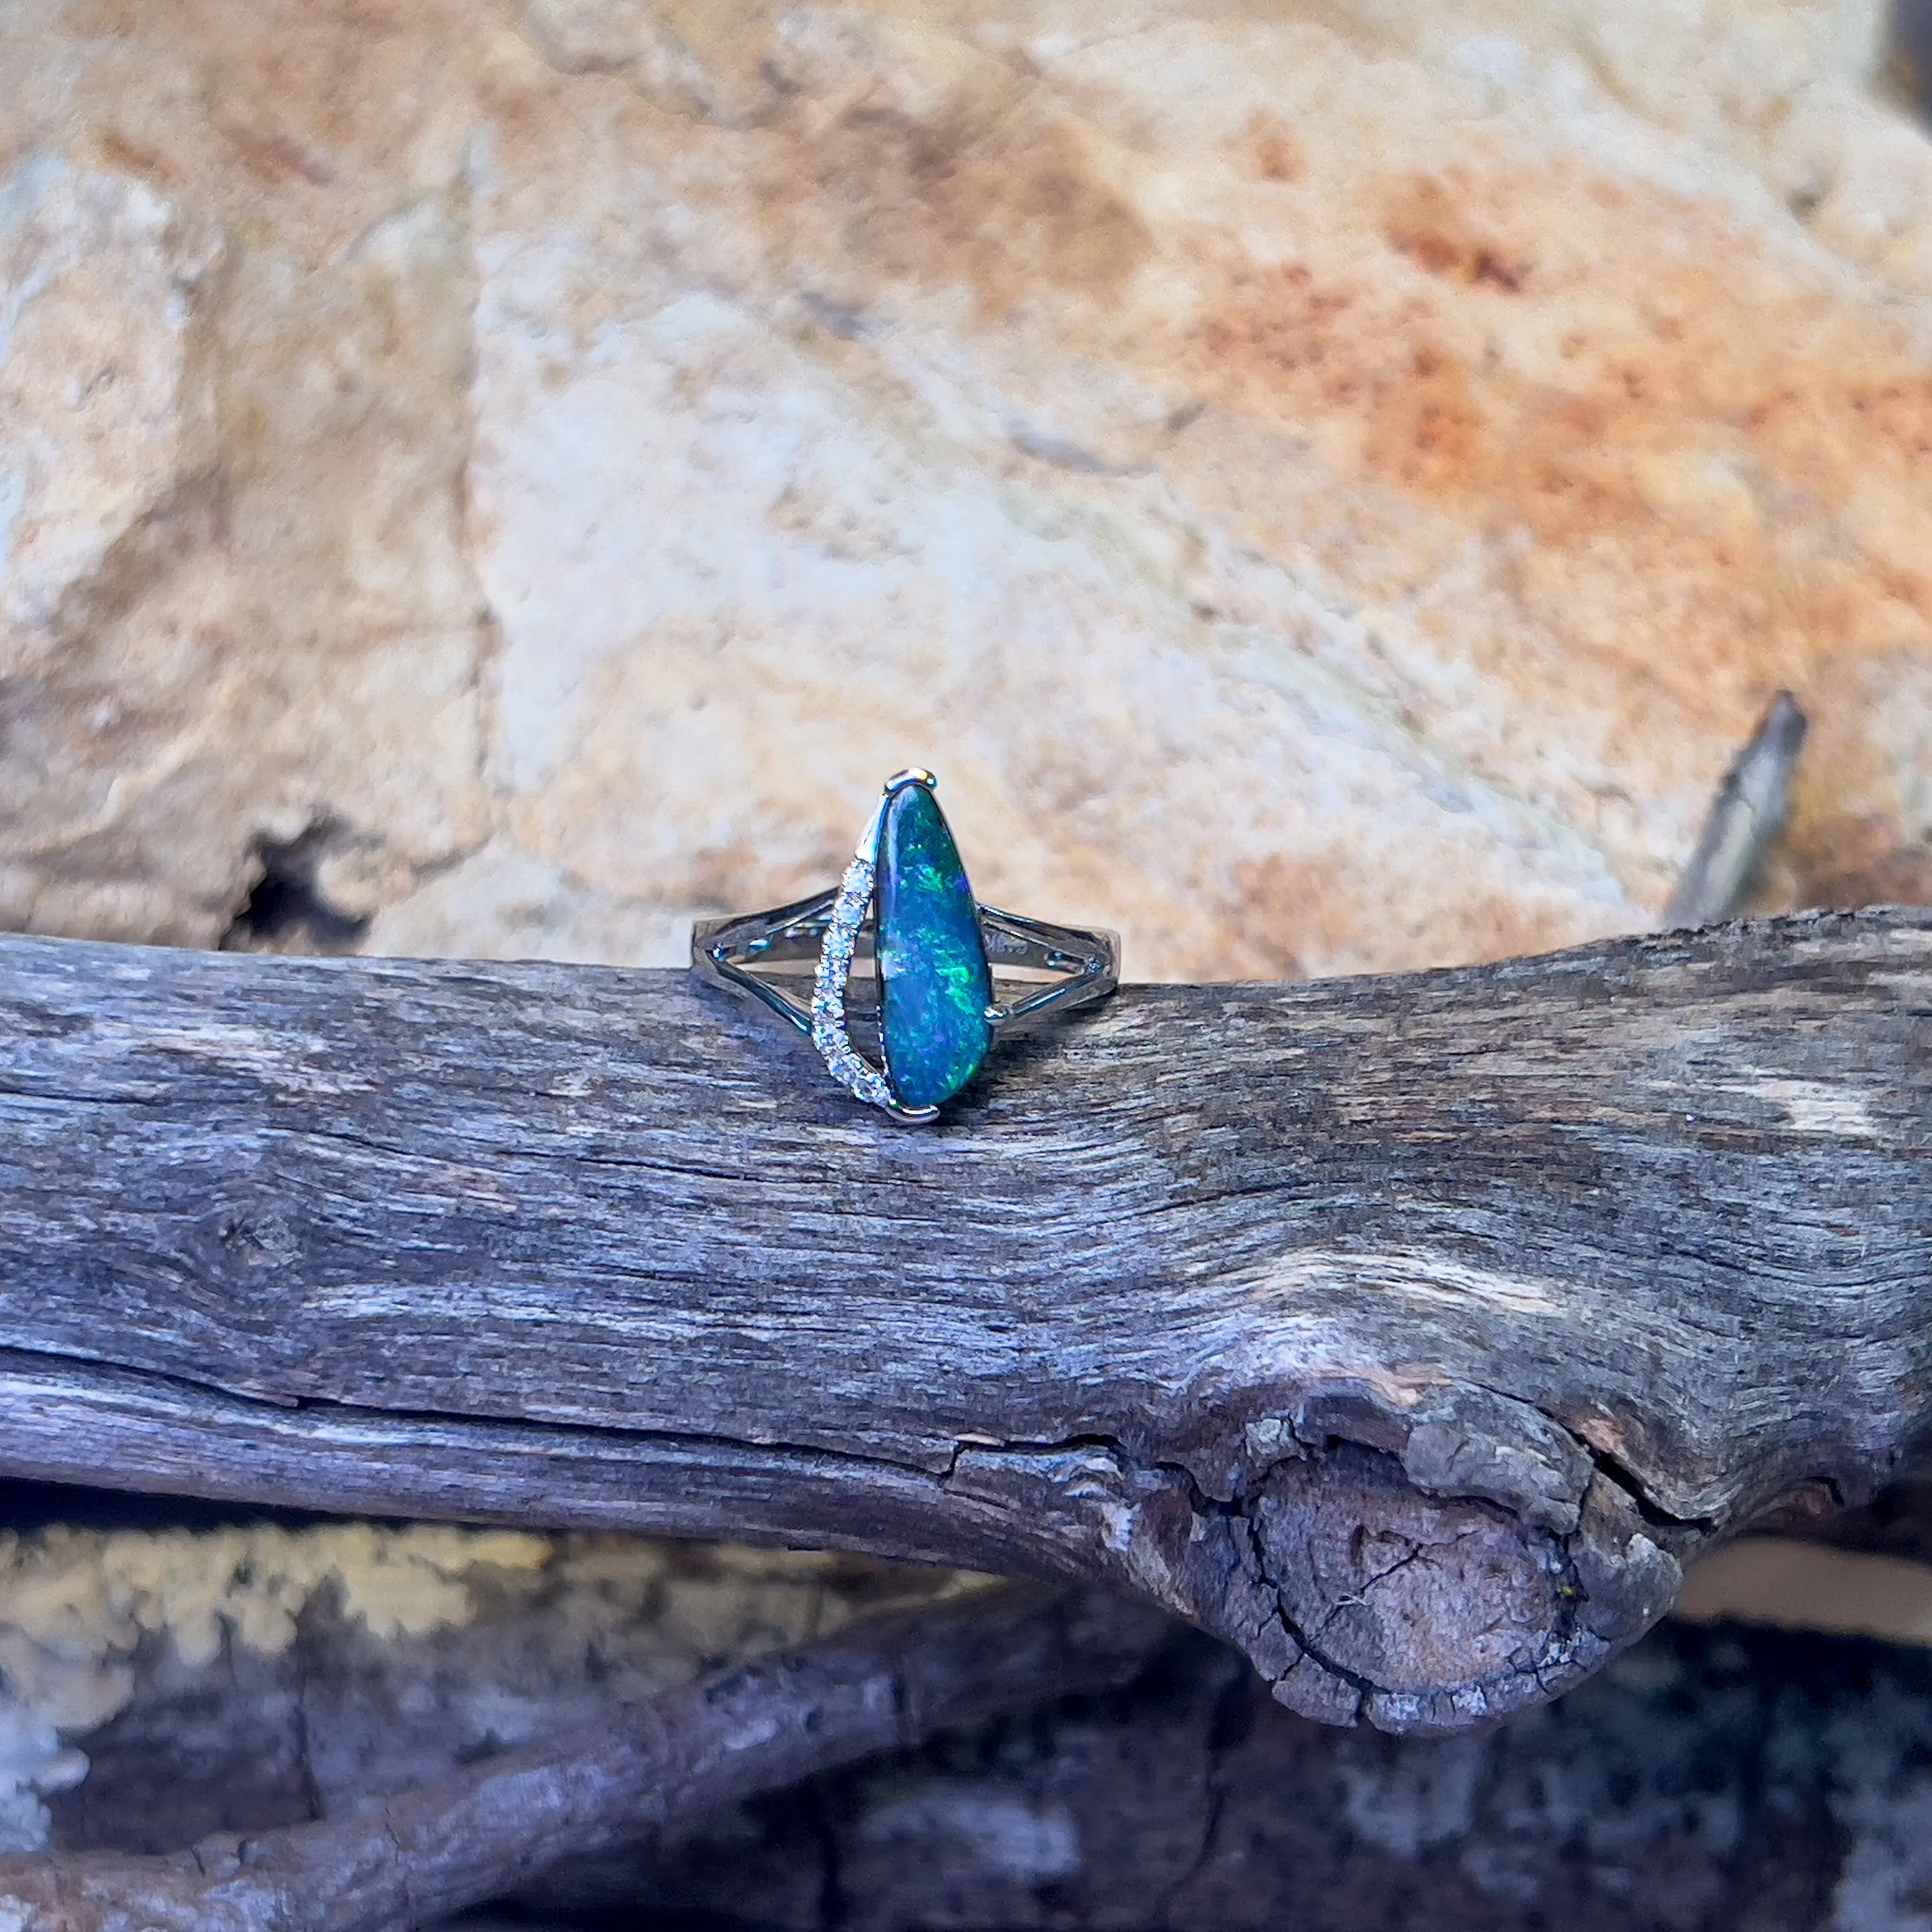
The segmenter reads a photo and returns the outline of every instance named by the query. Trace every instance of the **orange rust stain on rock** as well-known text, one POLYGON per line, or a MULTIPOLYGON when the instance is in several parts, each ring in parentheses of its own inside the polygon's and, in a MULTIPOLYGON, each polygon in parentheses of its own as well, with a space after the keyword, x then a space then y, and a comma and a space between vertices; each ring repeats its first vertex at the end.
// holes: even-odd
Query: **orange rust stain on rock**
POLYGON ((142 178, 154 186, 170 190, 179 189, 188 178, 185 170, 166 152, 110 124, 93 131, 92 143, 102 162, 110 169, 142 178))
POLYGON ((1511 294, 1520 293, 1532 270, 1532 259, 1527 249, 1510 244, 1471 218, 1468 208, 1471 183, 1466 170, 1451 169, 1444 177, 1411 176, 1393 197, 1382 230, 1389 245, 1430 274, 1472 286, 1487 285, 1511 294))
MULTIPOLYGON (((1900 843, 1897 826, 1890 821, 1864 821, 1871 826, 1871 836, 1848 857, 1835 850, 1800 871, 1798 899, 1804 904, 1846 910, 1874 904, 1932 905, 1932 848, 1919 843, 1900 843)), ((1856 846, 1855 838, 1844 835, 1832 839, 1833 846, 1856 846)), ((1831 828, 1835 836, 1844 832, 1844 821, 1834 820, 1831 828)))
POLYGON ((424 82, 436 81, 434 13, 397 0, 359 0, 358 4, 316 8, 290 0, 238 5, 236 0, 195 0, 174 10, 164 27, 139 0, 86 0, 74 16, 75 31, 118 40, 158 39, 171 50, 185 47, 200 59, 208 104, 218 107, 226 99, 256 116, 274 110, 298 112, 313 139, 350 149, 367 149, 375 136, 387 149, 408 125, 424 82))
POLYGON ((1451 488, 1483 463, 1495 432, 1469 369, 1428 329, 1426 305, 1414 304, 1390 313, 1378 289, 1318 284, 1309 268, 1300 266, 1238 272, 1228 302, 1202 320, 1197 333, 1210 381, 1260 412, 1338 419, 1353 428, 1366 466, 1388 481, 1436 492, 1451 488))
POLYGON ((97 138, 109 159, 163 184, 190 184, 237 232, 314 256, 327 256, 396 204, 398 182, 411 180, 426 130, 462 114, 478 10, 446 0, 352 0, 317 7, 298 0, 184 0, 160 9, 132 0, 78 0, 65 30, 107 52, 84 70, 78 96, 82 116, 108 132, 97 138))
POLYGON ((1239 146, 1250 171, 1257 179, 1274 183, 1294 183, 1302 180, 1309 170, 1306 152, 1297 135, 1276 115, 1258 112, 1250 118, 1239 146))
POLYGON ((1497 188, 1496 219, 1483 208, 1485 182, 1468 172, 1423 189, 1406 181, 1380 200, 1402 214, 1377 231, 1411 268, 1365 268, 1359 248, 1281 266, 1238 266, 1202 310, 1193 331, 1192 372, 1207 396, 1313 436, 1347 490, 1350 475, 1424 501, 1477 531, 1526 530, 1545 559, 1545 584, 1588 576, 1609 606, 1668 612, 1687 640, 1728 630, 1737 657, 1744 626, 1770 626, 1793 651, 1876 642, 1906 621, 1932 642, 1932 380, 1896 328, 1797 270, 1782 267, 1718 211, 1652 190, 1552 179, 1543 219, 1570 223, 1566 260, 1535 262, 1507 241, 1510 224, 1528 225, 1521 177, 1497 188), (1522 263, 1499 280, 1491 260, 1522 263))

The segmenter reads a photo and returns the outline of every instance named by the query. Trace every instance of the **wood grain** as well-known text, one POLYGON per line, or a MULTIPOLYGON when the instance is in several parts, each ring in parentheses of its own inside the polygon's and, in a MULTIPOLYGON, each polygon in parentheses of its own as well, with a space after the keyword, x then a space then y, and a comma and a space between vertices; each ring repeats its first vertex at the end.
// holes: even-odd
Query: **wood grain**
POLYGON ((801 1047, 677 974, 556 965, 262 958, 10 938, 0 949, 0 1472, 350 1510, 784 1540, 979 1567, 1071 1575, 1143 1593, 1240 1645, 1294 1709, 1404 1729, 1458 1729, 1556 1694, 1647 1627, 1672 1600, 1684 1558, 1777 1504, 1862 1499, 1926 1444, 1928 1244, 1932 1244, 1932 914, 1884 910, 1723 926, 1436 974, 1288 985, 1129 988, 1095 1014, 1013 1046, 939 1129, 910 1132, 848 1102, 801 1047))

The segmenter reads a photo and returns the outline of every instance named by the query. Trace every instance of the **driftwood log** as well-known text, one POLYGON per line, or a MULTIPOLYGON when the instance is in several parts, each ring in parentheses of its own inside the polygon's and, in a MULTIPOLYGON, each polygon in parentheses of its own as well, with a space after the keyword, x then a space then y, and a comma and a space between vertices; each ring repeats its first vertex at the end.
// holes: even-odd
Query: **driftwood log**
POLYGON ((11 1909, 16 1932, 403 1932, 538 1880, 560 1863, 622 1850, 633 1855, 722 1808, 879 1752, 918 1744, 941 1726, 968 1724, 1070 1692, 1116 1689, 1139 1674, 1173 1628, 1144 1603, 1038 1585, 1002 1584, 914 1612, 870 1619, 812 1646, 735 1666, 534 1746, 502 1751, 411 1792, 286 1829, 219 1832, 170 1856, 96 1852, 0 1860, 0 1910, 11 1909))
POLYGON ((1926 1815, 1932 1779, 1932 1657, 1924 1652, 1738 1626, 1706 1629, 1668 1622, 1570 1696, 1486 1733, 1443 1740, 1318 1727, 1280 1708, 1237 1658, 1189 1632, 1127 1693, 1078 1700, 827 1777, 738 1814, 682 1846, 560 1870, 532 1903, 546 1928, 660 1932, 757 1927, 760 1932, 932 1932, 964 1927, 1017 1932, 1918 1932, 1932 1877, 1926 1815))
POLYGON ((0 942, 0 1473, 352 1510, 786 1540, 992 1569, 1059 1574, 1138 1592, 1238 1643, 1295 1710, 1415 1730, 1460 1728, 1555 1696, 1649 1625, 1672 1601, 1684 1558, 1766 1512, 1860 1500, 1923 1450, 1932 1402, 1924 1303, 1932 1240, 1932 914, 1884 910, 1730 926, 1440 974, 1304 985, 1128 988, 1096 1015, 1018 1047, 940 1129, 910 1132, 852 1106, 797 1049, 676 974, 557 966, 268 959, 19 939, 0 942))
MULTIPOLYGON (((681 1932, 727 1925, 777 1932, 899 1932, 964 1927, 1144 1932, 1186 1928, 1441 1932, 1877 1931, 1916 1923, 1932 1870, 1924 1822, 1932 1760, 1932 1652, 1813 1634, 1667 1622, 1568 1697, 1484 1733, 1443 1741, 1317 1726, 1280 1709, 1238 1655, 1127 1598, 985 1589, 964 1600, 950 1598, 869 1617, 688 1691, 582 1695, 572 1675, 574 1585, 555 1600, 522 1596, 460 1631, 386 1640, 326 1602, 312 1606, 290 1650, 151 1671, 108 1730, 80 1739, 94 1766, 59 1799, 55 1852, 0 1863, 0 1898, 32 1932, 100 1932, 183 1923, 200 1932, 344 1932, 375 1915, 389 1932, 488 1889, 518 1907, 495 1932, 681 1932), (967 1722, 796 1787, 788 1778, 950 1718, 967 1722), (488 1742, 487 1710, 519 1710, 532 1742, 488 1742), (1014 1711, 982 1724, 970 1712, 1012 1701, 1014 1711), (706 1739, 737 1748, 692 1763, 706 1739)), ((832 1571, 861 1596, 924 1576, 843 1558, 832 1571)), ((679 1568, 748 1560, 694 1544, 662 1552, 679 1568)))

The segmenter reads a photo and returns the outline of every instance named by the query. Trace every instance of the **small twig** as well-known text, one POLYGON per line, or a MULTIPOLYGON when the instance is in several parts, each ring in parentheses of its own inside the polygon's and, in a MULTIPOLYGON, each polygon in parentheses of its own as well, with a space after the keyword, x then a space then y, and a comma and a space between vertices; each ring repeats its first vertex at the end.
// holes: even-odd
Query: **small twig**
POLYGON ((1932 0, 1893 0, 1886 27, 1885 78, 1910 107, 1922 116, 1932 115, 1932 0))
POLYGON ((909 1747, 942 1726, 973 1723, 1066 1694, 1118 1688, 1137 1674, 1172 1628, 1160 1613, 1123 1599, 1043 1586, 1004 1585, 977 1589, 952 1604, 867 1621, 816 1646, 742 1666, 614 1714, 608 1725, 542 1748, 507 1752, 370 1812, 254 1836, 214 1834, 188 1851, 158 1857, 87 1852, 0 1860, 0 1922, 14 1932, 402 1932, 520 1888, 556 1862, 645 1843, 725 1805, 884 1750, 909 1747))
POLYGON ((1739 916, 1744 892, 1782 826, 1791 780, 1807 736, 1809 722, 1790 692, 1780 692, 1767 709, 1754 736, 1736 759, 1719 788, 1696 846, 1663 917, 1666 930, 1712 924, 1739 916))

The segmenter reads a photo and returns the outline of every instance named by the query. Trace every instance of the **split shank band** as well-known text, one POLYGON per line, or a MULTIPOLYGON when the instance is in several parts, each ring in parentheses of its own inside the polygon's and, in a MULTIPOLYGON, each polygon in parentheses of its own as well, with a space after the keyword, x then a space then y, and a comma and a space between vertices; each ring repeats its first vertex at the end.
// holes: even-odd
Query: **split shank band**
POLYGON ((1104 997, 1118 983, 1119 941, 1114 932, 1056 926, 982 905, 975 901, 928 772, 914 769, 890 778, 841 884, 784 908, 699 923, 692 932, 692 966, 704 980, 752 999, 813 1041, 834 1080, 902 1122, 928 1123, 978 1074, 998 1036, 1104 997), (852 976, 854 961, 868 956, 874 964, 877 1000, 869 1014, 852 976), (878 1062, 865 1058, 853 1042, 853 1020, 876 1018, 878 1062))

